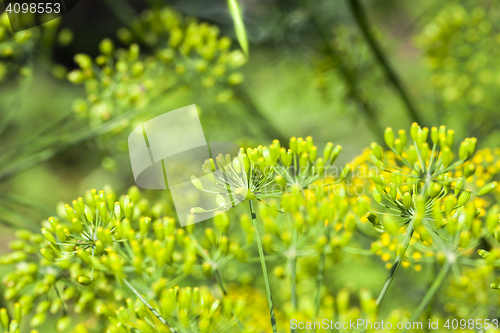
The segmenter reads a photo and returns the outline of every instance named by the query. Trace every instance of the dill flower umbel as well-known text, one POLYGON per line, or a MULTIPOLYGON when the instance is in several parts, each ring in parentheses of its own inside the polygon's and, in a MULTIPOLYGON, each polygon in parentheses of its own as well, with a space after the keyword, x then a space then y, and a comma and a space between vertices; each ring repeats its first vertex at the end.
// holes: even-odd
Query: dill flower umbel
MULTIPOLYGON (((235 158, 228 154, 219 154, 215 161, 211 158, 206 160, 202 167, 204 176, 200 179, 192 175, 191 180, 193 185, 196 189, 215 196, 216 208, 195 207, 191 208, 191 214, 204 214, 209 213, 220 214, 221 210, 226 210, 245 200, 249 201, 252 227, 248 226, 244 229, 254 231, 264 277, 273 332, 277 332, 277 327, 270 287, 264 255, 264 248, 261 237, 254 204, 254 200, 260 201, 271 198, 280 198, 288 196, 301 197, 304 191, 321 178, 325 176, 325 172, 335 161, 341 150, 340 146, 334 147, 330 142, 325 147, 323 157, 318 157, 318 150, 310 136, 305 139, 292 137, 289 143, 290 148, 288 150, 281 146, 279 141, 275 140, 268 146, 260 146, 256 148, 241 149, 235 158)), ((348 174, 351 168, 345 168, 337 181, 342 181, 348 174)), ((292 260, 293 271, 295 270, 297 258, 296 248, 292 260)), ((291 208, 294 204, 290 200, 288 204, 284 203, 281 208, 291 208)), ((316 193, 321 193, 325 184, 321 184, 316 193)), ((287 234, 288 240, 291 241, 291 234, 287 234)))
MULTIPOLYGON (((405 236, 402 245, 397 247, 398 253, 391 267, 391 272, 377 301, 380 304, 405 256, 407 250, 413 237, 419 240, 423 246, 414 244, 421 252, 444 256, 445 261, 442 280, 450 267, 456 265, 457 258, 471 247, 477 246, 477 240, 484 235, 481 221, 476 219, 482 212, 476 207, 473 195, 484 195, 494 190, 497 186, 496 182, 489 183, 473 193, 469 187, 467 180, 475 171, 471 161, 476 148, 476 138, 468 138, 459 144, 458 158, 454 159, 451 149, 454 142, 454 131, 444 127, 422 128, 415 123, 411 127, 410 136, 413 143, 407 146, 407 136, 404 130, 400 131, 397 139, 389 127, 385 133, 385 141, 391 151, 385 152, 376 142, 371 145, 370 157, 378 172, 370 175, 374 185, 372 192, 373 200, 382 207, 383 211, 375 211, 364 197, 359 198, 358 213, 366 213, 366 217, 379 232, 385 231, 396 235, 401 226, 405 236), (429 133, 432 146, 428 144, 429 133)), ((385 254, 387 261, 390 254, 385 254)))

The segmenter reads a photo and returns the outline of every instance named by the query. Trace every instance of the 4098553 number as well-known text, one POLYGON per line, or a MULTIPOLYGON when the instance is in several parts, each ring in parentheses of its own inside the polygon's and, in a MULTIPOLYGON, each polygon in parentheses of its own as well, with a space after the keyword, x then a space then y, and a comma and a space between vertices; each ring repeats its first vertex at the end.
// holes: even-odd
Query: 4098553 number
POLYGON ((39 14, 46 13, 55 13, 57 14, 61 12, 61 3, 21 3, 23 4, 17 3, 9 3, 6 9, 6 12, 11 13, 35 13, 39 14))
POLYGON ((445 328, 457 330, 458 328, 463 329, 469 328, 467 329, 491 329, 489 328, 497 329, 499 323, 498 319, 475 319, 477 320, 471 319, 459 319, 461 320, 455 319, 449 319, 445 322, 444 326, 445 328))

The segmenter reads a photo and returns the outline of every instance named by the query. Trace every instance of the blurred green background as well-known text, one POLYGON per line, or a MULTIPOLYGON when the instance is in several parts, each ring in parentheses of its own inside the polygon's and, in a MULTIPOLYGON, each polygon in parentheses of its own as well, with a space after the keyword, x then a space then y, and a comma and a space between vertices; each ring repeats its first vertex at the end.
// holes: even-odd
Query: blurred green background
MULTIPOLYGON (((359 1, 373 39, 398 82, 397 87, 367 41, 349 1, 254 1, 242 1, 244 17, 251 47, 248 61, 240 70, 246 79, 237 89, 243 91, 247 101, 236 97, 223 104, 213 102, 204 92, 187 90, 163 98, 158 111, 148 110, 144 112, 165 112, 195 102, 199 109, 207 141, 223 141, 264 143, 276 137, 304 136, 311 135, 319 142, 331 141, 344 147, 343 162, 355 156, 372 141, 380 139, 380 129, 387 127, 406 128, 415 120, 403 98, 408 98, 422 125, 431 126, 445 124, 455 129, 458 137, 477 135, 481 147, 494 145, 497 141, 497 105, 500 74, 495 58, 500 40, 497 19, 500 11, 489 1, 446 1, 428 0, 416 2, 384 1, 359 1)), ((137 14, 148 8, 170 6, 183 14, 220 26, 221 34, 234 38, 234 29, 225 1, 126 1, 81 1, 76 8, 62 17, 58 31, 71 30, 73 36, 70 43, 65 45, 55 42, 41 51, 38 47, 33 49, 33 76, 29 82, 18 73, 6 73, 0 85, 0 114, 6 126, 0 138, 0 147, 4 153, 21 142, 31 138, 65 116, 49 133, 70 133, 87 125, 71 117, 73 100, 86 96, 83 87, 52 76, 54 65, 62 65, 71 70, 77 67, 73 59, 75 54, 82 53, 97 57, 99 43, 106 37, 118 42, 116 31, 127 24, 119 17, 125 12, 137 14), (13 118, 6 121, 8 113, 13 113, 13 118)), ((112 152, 119 171, 109 171, 101 165, 106 154, 91 141, 68 148, 0 183, 0 193, 22 196, 52 208, 58 200, 68 201, 86 189, 110 183, 118 188, 126 188, 133 183, 126 152, 112 152)), ((1 62, 8 67, 26 60, 4 57, 1 62)), ((14 163, 10 158, 2 164, 6 167, 14 163)), ((32 212, 31 217, 38 219, 42 216, 32 212)), ((1 50, 10 40, 4 39, 1 50)), ((235 39, 232 48, 239 47, 235 39)))

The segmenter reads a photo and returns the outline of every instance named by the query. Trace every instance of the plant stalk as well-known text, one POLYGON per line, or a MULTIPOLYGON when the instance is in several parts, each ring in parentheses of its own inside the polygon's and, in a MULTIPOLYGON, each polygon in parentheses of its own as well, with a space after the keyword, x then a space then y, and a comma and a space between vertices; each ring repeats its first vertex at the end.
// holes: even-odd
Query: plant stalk
POLYGON ((383 287, 377 299, 376 304, 379 308, 395 276, 397 271, 400 266, 408 247, 414 231, 414 222, 412 218, 407 229, 406 234, 401 252, 397 255, 396 259, 391 268, 388 278, 387 278, 383 287))
MULTIPOLYGON (((415 322, 421 314, 425 309, 429 303, 434 297, 436 293, 443 283, 451 267, 451 263, 447 260, 443 266, 442 266, 438 275, 420 303, 417 308, 413 313, 408 322, 415 322)), ((408 331, 406 328, 403 333, 408 331)))
POLYGON ((247 90, 243 87, 239 86, 230 87, 235 91, 235 96, 241 101, 244 106, 247 113, 254 121, 258 122, 260 127, 267 137, 271 139, 276 139, 283 143, 289 142, 288 140, 273 124, 261 111, 254 102, 253 98, 249 94, 247 90))
POLYGON ((227 294, 227 292, 223 282, 222 277, 218 268, 217 270, 216 268, 215 272, 216 278, 219 286, 224 296, 228 295, 227 294))
MULTIPOLYGON (((297 278, 296 280, 297 264, 297 257, 293 257, 290 261, 290 266, 291 272, 290 276, 291 292, 291 301, 292 309, 294 316, 297 311, 298 307, 298 302, 297 297, 296 286, 297 278)), ((295 333, 296 331, 295 329, 291 329, 291 333, 295 333)))
POLYGON ((259 229, 259 225, 258 223, 253 200, 249 200, 250 211, 254 228, 255 229, 255 233, 258 249, 260 261, 262 268, 263 276, 265 285, 268 304, 270 315, 270 317, 273 333, 277 333, 277 326, 272 297, 269 279, 266 266, 264 253, 259 229))
POLYGON ((384 142, 384 131, 378 122, 378 118, 376 110, 367 98, 364 97, 357 83, 356 76, 345 63, 345 61, 332 44, 327 34, 324 32, 329 30, 323 26, 316 17, 312 18, 321 37, 325 47, 334 61, 338 64, 336 68, 338 72, 345 82, 349 87, 351 97, 359 107, 360 112, 366 117, 368 123, 368 127, 373 133, 373 134, 379 141, 384 142))
POLYGON ((324 277, 325 259, 325 255, 323 251, 320 256, 317 275, 316 281, 316 285, 315 306, 315 314, 317 318, 319 316, 321 297, 321 288, 323 283, 324 277))
POLYGON ((406 107, 411 120, 423 125, 423 121, 413 103, 405 87, 393 68, 392 67, 382 49, 376 40, 371 29, 367 19, 366 14, 359 0, 347 0, 348 6, 356 22, 368 44, 372 52, 382 68, 384 70, 389 81, 399 95, 406 107))

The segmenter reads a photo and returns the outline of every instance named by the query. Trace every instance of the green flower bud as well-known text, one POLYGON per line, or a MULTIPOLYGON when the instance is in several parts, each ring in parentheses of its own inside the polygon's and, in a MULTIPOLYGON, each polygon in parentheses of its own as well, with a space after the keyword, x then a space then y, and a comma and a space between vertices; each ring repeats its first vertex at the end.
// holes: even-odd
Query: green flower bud
POLYGON ((424 225, 420 225, 417 230, 419 234, 420 238, 422 242, 430 241, 431 239, 431 237, 429 233, 424 225))
POLYGON ((377 144, 373 142, 371 145, 371 151, 375 157, 379 160, 383 160, 383 152, 381 147, 377 144))
POLYGON ((439 141, 439 133, 437 127, 432 127, 431 130, 431 139, 433 143, 433 144, 437 144, 439 141))
POLYGON ((317 148, 316 146, 312 146, 309 150, 309 161, 310 163, 314 163, 316 161, 317 157, 317 148))
POLYGON ((227 236, 222 236, 219 243, 219 247, 223 255, 227 255, 229 252, 229 240, 227 236))
POLYGON ((38 327, 42 325, 46 320, 46 314, 44 313, 38 313, 31 318, 30 322, 30 326, 33 327, 38 327))
POLYGON ((384 136, 385 141, 387 146, 392 149, 394 146, 395 136, 393 131, 392 128, 388 127, 385 131, 384 136))
POLYGON ((293 160, 293 153, 291 149, 286 150, 285 148, 281 148, 280 151, 280 157, 282 164, 286 167, 290 167, 291 164, 293 160))
POLYGON ((380 226, 381 224, 380 220, 379 219, 374 213, 370 212, 366 214, 367 219, 375 226, 380 226))
POLYGON ((48 242, 55 245, 56 241, 53 235, 46 228, 42 228, 41 231, 43 235, 48 242))
POLYGON ((58 225, 57 225, 55 229, 56 229, 56 233, 57 237, 62 241, 60 242, 65 242, 67 237, 67 232, 69 235, 69 233, 68 229, 64 228, 64 226, 60 224, 58 225))
POLYGON ((476 148, 477 143, 477 139, 473 137, 474 138, 465 139, 468 141, 468 145, 469 155, 470 156, 474 155, 476 148))
POLYGON ((76 54, 74 57, 74 61, 78 64, 80 68, 86 70, 91 69, 92 65, 92 61, 91 57, 85 54, 76 54))
POLYGON ((64 209, 69 220, 70 221, 74 218, 76 218, 76 212, 72 207, 67 204, 64 207, 64 209))
POLYGON ((461 232, 459 242, 459 246, 463 248, 466 248, 469 244, 471 240, 471 236, 469 231, 465 230, 461 232))
POLYGON ((402 129, 398 131, 399 138, 401 141, 401 143, 402 147, 405 147, 407 143, 407 138, 406 131, 402 129))
POLYGON ((225 234, 228 231, 230 223, 228 214, 227 213, 223 213, 214 216, 214 223, 218 230, 225 234))
POLYGON ((493 289, 498 289, 496 290, 500 289, 500 283, 493 283, 489 286, 493 289))
POLYGON ((409 192, 405 192, 402 199, 404 207, 405 205, 406 209, 409 209, 412 205, 412 197, 410 193, 409 192))
POLYGON ((17 322, 21 322, 22 318, 22 307, 20 303, 15 303, 14 306, 14 317, 17 322))
POLYGON ((66 332, 69 328, 71 324, 71 317, 67 316, 66 316, 59 318, 56 323, 56 330, 59 332, 66 332))
POLYGON ((458 207, 464 206, 468 202, 471 197, 471 192, 468 190, 464 190, 460 196, 459 196, 457 204, 458 207))
POLYGON ((134 204, 132 203, 130 203, 126 205, 124 203, 124 208, 125 218, 130 221, 131 220, 132 220, 134 212, 134 204))
POLYGON ((342 147, 339 145, 338 145, 333 149, 330 161, 330 164, 332 164, 334 163, 341 152, 342 151, 342 147))
POLYGON ((221 301, 217 300, 211 305, 209 312, 209 314, 211 317, 214 316, 217 311, 220 307, 220 302, 221 301))
POLYGON ((146 236, 150 228, 151 223, 151 219, 148 217, 141 217, 139 222, 140 232, 140 233, 143 237, 146 236))
POLYGON ((308 165, 308 154, 307 152, 303 152, 300 156, 299 160, 299 164, 300 168, 306 168, 308 165))
POLYGON ((215 246, 216 244, 216 236, 214 230, 210 228, 206 228, 205 231, 205 235, 207 239, 210 243, 211 245, 215 246))
POLYGON ((210 277, 213 275, 213 271, 212 266, 209 262, 204 262, 202 265, 202 270, 205 275, 205 276, 210 277))
POLYGON ((353 169, 353 166, 350 164, 346 164, 341 173, 339 177, 340 180, 343 180, 347 178, 353 169))
POLYGON ((89 222, 93 222, 93 214, 91 208, 89 206, 85 205, 84 210, 84 215, 87 221, 89 222))
POLYGON ((9 326, 9 332, 18 333, 19 333, 19 327, 20 327, 19 323, 15 320, 11 321, 11 322, 9 326))
POLYGON ((201 333, 208 333, 210 329, 210 318, 203 316, 199 321, 198 323, 199 329, 201 333))
POLYGON ((459 157, 461 160, 465 160, 469 158, 470 156, 469 150, 468 143, 467 141, 463 141, 460 145, 459 150, 459 157))
POLYGON ((179 305, 180 309, 187 309, 191 306, 192 300, 192 290, 189 286, 185 288, 181 288, 179 291, 177 298, 179 305))
POLYGON ((498 183, 495 181, 493 182, 491 182, 485 185, 478 191, 477 195, 481 196, 489 193, 496 189, 498 187, 498 183))
POLYGON ((333 144, 330 142, 328 142, 325 147, 323 153, 323 157, 324 161, 328 163, 329 160, 333 150, 333 144))
POLYGON ((452 155, 451 151, 449 147, 443 147, 441 153, 441 162, 444 167, 448 166, 450 163, 452 159, 452 155))
POLYGON ((216 202, 218 206, 219 207, 223 207, 227 205, 225 204, 227 204, 225 199, 221 194, 217 194, 216 197, 216 202))
POLYGON ((77 279, 78 283, 79 283, 84 286, 87 286, 91 284, 92 282, 93 281, 89 278, 84 276, 79 276, 77 279))
POLYGON ((1 308, 0 311, 0 321, 4 329, 8 329, 8 326, 10 321, 7 310, 5 308, 1 308))
POLYGON ((357 211, 358 209, 358 215, 361 216, 365 215, 367 212, 371 211, 371 206, 369 202, 364 198, 362 197, 358 197, 358 206, 357 211))
POLYGON ((54 262, 55 260, 54 254, 48 249, 47 248, 44 248, 40 249, 40 252, 45 259, 51 262, 54 262))
POLYGON ((439 183, 434 183, 430 186, 429 187, 428 192, 429 196, 433 199, 435 198, 441 193, 442 187, 439 183))
POLYGON ((316 167, 315 165, 318 174, 321 176, 323 175, 326 169, 325 168, 325 163, 323 159, 324 158, 318 158, 316 161, 316 167))
POLYGON ((273 269, 273 273, 278 279, 283 280, 285 277, 285 270, 283 266, 277 266, 273 269))
POLYGON ((246 252, 242 250, 238 244, 234 242, 231 242, 230 245, 230 253, 232 253, 236 259, 240 261, 241 262, 245 262, 247 257, 247 256, 246 252))
POLYGON ((468 164, 464 167, 464 177, 467 178, 468 178, 474 175, 475 171, 475 165, 472 163, 468 164))
POLYGON ((410 129, 410 133, 411 137, 415 142, 418 141, 418 135, 420 127, 415 121, 414 124, 413 122, 410 129))
POLYGON ((382 197, 380 193, 375 189, 373 189, 372 192, 373 198, 374 198, 376 202, 380 204, 382 200, 382 197))
POLYGON ((102 54, 106 55, 111 56, 114 50, 114 46, 112 41, 108 38, 103 39, 99 45, 99 49, 102 54))
POLYGON ((446 142, 448 147, 452 147, 454 142, 454 130, 450 129, 447 132, 446 138, 446 142))
POLYGON ((289 143, 289 147, 295 155, 296 154, 298 153, 298 146, 297 139, 294 135, 294 137, 291 137, 289 143))

